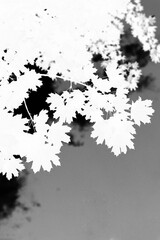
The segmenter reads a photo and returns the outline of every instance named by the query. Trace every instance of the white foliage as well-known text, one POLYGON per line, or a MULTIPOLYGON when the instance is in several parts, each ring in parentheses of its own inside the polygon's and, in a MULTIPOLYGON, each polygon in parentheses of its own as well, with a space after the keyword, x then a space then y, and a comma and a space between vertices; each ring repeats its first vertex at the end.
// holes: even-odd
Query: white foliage
POLYGON ((0 105, 7 108, 9 110, 13 110, 14 108, 18 108, 22 103, 24 100, 24 99, 29 97, 28 90, 32 90, 36 91, 38 86, 39 88, 42 84, 42 82, 38 79, 42 76, 39 74, 35 73, 35 71, 27 71, 26 69, 24 75, 21 75, 17 76, 17 81, 13 81, 9 84, 6 80, 3 80, 3 81, 0 88, 0 97, 1 101, 0 105))
POLYGON ((0 174, 1 172, 4 176, 6 173, 6 177, 7 177, 9 181, 12 177, 12 175, 18 177, 19 173, 19 171, 21 171, 25 169, 24 165, 23 165, 21 160, 19 159, 14 158, 16 157, 10 156, 11 157, 7 156, 7 157, 2 154, 4 153, 0 153, 1 160, 0 161, 0 174))
POLYGON ((110 148, 112 147, 112 152, 117 156, 122 152, 126 153, 127 151, 127 147, 131 148, 129 149, 134 149, 134 145, 132 141, 134 138, 133 134, 135 134, 135 130, 133 126, 134 123, 125 119, 121 120, 121 119, 118 115, 114 117, 110 117, 110 119, 98 121, 95 123, 93 127, 94 129, 91 135, 93 138, 97 137, 97 141, 96 139, 97 144, 102 144, 105 140, 105 144, 110 148))
POLYGON ((137 63, 118 65, 118 61, 125 59, 120 50, 120 36, 123 32, 124 26, 124 21, 131 26, 133 36, 137 37, 142 42, 144 50, 149 50, 151 58, 155 63, 160 62, 160 46, 155 36, 156 26, 154 26, 155 20, 151 17, 146 17, 143 12, 143 7, 139 0, 111 0, 75 0, 49 0, 45 1, 37 0, 1 0, 0 5, 0 22, 1 38, 0 53, 2 57, 0 61, 0 144, 1 161, 0 166, 0 171, 10 179, 12 175, 16 176, 24 167, 20 159, 13 158, 15 154, 27 157, 27 162, 32 162, 32 168, 35 173, 42 168, 47 171, 51 171, 52 165, 60 165, 58 154, 63 142, 68 143, 70 139, 67 133, 72 129, 66 124, 70 124, 78 112, 94 123, 91 137, 96 138, 97 145, 104 142, 117 157, 120 153, 127 153, 127 148, 134 149, 133 141, 135 132, 133 124, 150 123, 150 117, 154 112, 151 106, 153 101, 139 99, 135 102, 130 104, 126 94, 131 90, 136 90, 141 71, 137 63), (13 116, 12 111, 20 106, 29 96, 29 89, 36 91, 42 84, 38 79, 42 76, 32 71, 27 71, 24 64, 31 63, 37 58, 36 64, 47 71, 47 76, 53 79, 57 79, 59 71, 64 81, 71 81, 70 92, 65 91, 60 95, 51 93, 46 100, 51 110, 55 111, 54 118, 58 119, 58 123, 47 124, 47 112, 43 110, 32 119, 35 130, 34 134, 26 133, 26 120, 18 116, 13 116), (96 70, 91 60, 93 53, 100 53, 106 59, 103 65, 108 78, 103 80, 95 75, 96 70), (72 83, 80 84, 87 87, 84 93, 78 90, 72 89, 72 83), (18 81, 7 82, 8 78, 13 72, 16 76, 18 81), (111 88, 117 88, 116 95, 111 94, 111 88), (93 88, 85 84, 92 79, 93 88), (126 70, 130 71, 127 80, 125 74, 126 70))
POLYGON ((145 123, 143 124, 150 123, 150 116, 148 115, 152 115, 155 111, 152 109, 151 104, 152 106, 152 101, 150 100, 146 100, 142 101, 141 98, 140 96, 139 99, 135 102, 133 103, 132 101, 131 112, 131 119, 133 119, 136 125, 140 126, 140 122, 141 122, 145 123))
POLYGON ((21 155, 26 157, 27 161, 26 159, 27 162, 31 162, 33 161, 31 169, 32 168, 35 174, 38 170, 39 172, 42 166, 43 170, 50 171, 52 167, 51 161, 54 165, 59 166, 60 166, 59 157, 55 154, 57 154, 60 152, 59 150, 61 146, 62 145, 58 146, 59 142, 54 146, 52 146, 46 143, 45 141, 45 137, 38 133, 34 133, 33 135, 31 134, 26 134, 26 138, 22 139, 26 141, 22 144, 23 146, 20 145, 20 153, 21 155))

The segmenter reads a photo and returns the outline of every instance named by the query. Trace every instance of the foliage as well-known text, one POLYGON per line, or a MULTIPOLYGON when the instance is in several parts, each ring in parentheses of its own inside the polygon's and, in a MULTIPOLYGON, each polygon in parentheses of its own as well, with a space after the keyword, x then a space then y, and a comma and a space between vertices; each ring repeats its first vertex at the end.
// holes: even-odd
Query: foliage
POLYGON ((152 107, 152 101, 139 99, 135 102, 129 103, 128 92, 137 89, 139 79, 142 74, 138 62, 126 62, 126 58, 122 53, 120 45, 120 38, 124 31, 124 22, 130 25, 133 36, 138 38, 142 45, 144 51, 149 51, 152 61, 156 63, 160 62, 160 46, 155 36, 155 18, 145 16, 139 0, 130 1, 126 0, 121 1, 113 0, 111 5, 109 0, 102 0, 98 1, 92 0, 87 1, 83 0, 51 1, 14 1, 9 0, 1 2, 0 13, 0 27, 2 35, 0 49, 1 54, 0 67, 0 117, 0 129, 1 133, 0 146, 0 172, 11 179, 12 175, 18 176, 18 171, 22 171, 24 167, 21 157, 26 157, 26 162, 33 162, 31 167, 35 173, 42 167, 45 171, 50 171, 53 164, 59 167, 60 163, 58 155, 63 144, 70 141, 69 133, 71 129, 70 124, 78 112, 93 124, 93 130, 90 137, 96 138, 97 145, 104 142, 116 156, 127 152, 127 148, 134 149, 133 141, 135 132, 134 125, 150 123, 150 118, 154 111, 152 107), (37 91, 43 85, 42 77, 46 77, 45 82, 50 78, 53 82, 60 78, 69 83, 69 87, 59 94, 53 92, 47 97, 46 102, 54 120, 49 122, 48 112, 43 109, 36 115, 32 116, 27 105, 27 100, 30 96, 31 91, 37 91), (96 75, 96 70, 92 61, 93 54, 100 54, 103 59, 102 64, 106 77, 102 78, 96 75), (24 118, 15 112, 23 103, 30 119, 24 118), (36 64, 42 72, 38 73, 33 69, 27 68, 28 64, 36 64), (84 87, 84 92, 73 86, 80 85, 84 87), (33 133, 28 130, 32 123, 33 133))

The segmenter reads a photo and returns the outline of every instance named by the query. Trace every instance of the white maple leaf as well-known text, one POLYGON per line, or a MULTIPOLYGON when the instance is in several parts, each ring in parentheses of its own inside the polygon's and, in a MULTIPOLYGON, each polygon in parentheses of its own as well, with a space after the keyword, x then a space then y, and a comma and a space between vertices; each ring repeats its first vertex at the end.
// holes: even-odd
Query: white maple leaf
POLYGON ((110 82, 107 80, 103 80, 99 78, 100 79, 94 79, 93 84, 94 82, 94 85, 97 89, 98 90, 102 91, 104 93, 105 92, 109 92, 111 87, 112 87, 110 82))
POLYGON ((107 100, 108 100, 106 95, 104 94, 99 93, 97 89, 90 87, 88 87, 88 90, 84 93, 91 106, 93 106, 98 109, 105 107, 107 100))
POLYGON ((44 144, 44 141, 42 144, 38 144, 31 147, 35 147, 32 150, 31 154, 27 154, 27 162, 33 161, 31 169, 32 168, 34 172, 35 173, 40 170, 41 166, 42 167, 44 171, 45 170, 49 172, 52 168, 52 162, 55 166, 59 166, 61 165, 59 159, 59 158, 54 151, 54 150, 53 146, 47 145, 49 144, 44 144))
POLYGON ((46 123, 48 119, 47 111, 45 110, 41 110, 41 111, 38 116, 36 114, 33 119, 36 130, 39 134, 45 135, 49 127, 48 123, 47 125, 46 123))
POLYGON ((20 143, 22 139, 24 134, 25 134, 24 131, 25 129, 27 131, 29 127, 24 125, 28 123, 28 120, 26 119, 22 119, 20 114, 13 117, 13 114, 8 112, 4 110, 0 110, 0 150, 4 152, 3 153, 12 155, 13 154, 18 154, 19 150, 19 143, 20 143))
POLYGON ((18 158, 13 157, 15 156, 10 156, 9 158, 8 154, 6 157, 3 153, 4 152, 0 152, 0 158, 1 156, 0 163, 0 171, 4 176, 6 173, 6 177, 7 177, 9 181, 12 177, 13 174, 14 177, 18 177, 19 173, 19 171, 21 171, 26 168, 24 166, 22 163, 22 160, 18 158))
POLYGON ((50 108, 52 110, 56 110, 55 114, 54 112, 54 117, 56 118, 60 118, 61 123, 62 122, 66 122, 65 121, 70 124, 73 121, 73 117, 76 117, 76 111, 79 111, 84 103, 85 99, 85 97, 83 93, 79 90, 74 90, 74 91, 70 93, 66 91, 61 94, 63 95, 59 96, 58 94, 50 94, 50 98, 49 96, 46 102, 51 103, 50 108))
POLYGON ((73 120, 73 117, 76 117, 76 111, 79 111, 83 105, 85 101, 85 97, 83 93, 79 90, 77 89, 70 93, 65 91, 62 95, 62 96, 64 100, 66 105, 65 106, 65 111, 63 112, 61 112, 60 118, 64 123, 65 121, 70 124, 73 120))
POLYGON ((63 144, 61 143, 64 142, 69 143, 70 139, 70 135, 69 137, 66 133, 68 133, 71 129, 72 128, 68 126, 63 124, 63 123, 59 121, 60 122, 54 123, 53 122, 49 129, 47 133, 47 142, 52 145, 52 143, 55 148, 58 147, 60 149, 63 144))
POLYGON ((21 88, 26 90, 27 93, 28 89, 35 91, 36 91, 38 86, 39 88, 42 84, 43 83, 39 80, 41 76, 41 74, 36 73, 35 70, 30 70, 30 71, 26 69, 24 73, 24 75, 19 76, 18 79, 20 81, 16 81, 20 83, 21 81, 21 88))
POLYGON ((130 99, 125 96, 126 95, 122 96, 117 94, 117 97, 114 97, 112 103, 117 112, 123 112, 124 110, 128 110, 130 108, 130 104, 128 102, 130 99))
POLYGON ((28 93, 28 89, 36 91, 38 86, 39 88, 42 84, 42 83, 39 79, 41 75, 32 70, 33 71, 25 71, 25 74, 20 76, 17 76, 17 81, 13 81, 9 84, 7 81, 1 86, 0 90, 1 106, 3 103, 3 106, 7 107, 8 110, 14 110, 12 109, 17 108, 21 105, 25 98, 28 98, 29 94, 28 93))
POLYGON ((82 109, 78 111, 80 114, 84 115, 86 119, 92 121, 90 122, 94 122, 101 118, 103 115, 103 108, 106 112, 113 111, 113 99, 116 97, 112 95, 106 95, 99 92, 98 91, 98 90, 94 88, 88 87, 88 92, 87 90, 84 94, 86 98, 87 103, 83 104, 84 105, 80 108, 82 109))
POLYGON ((144 124, 149 123, 150 123, 150 118, 152 118, 148 115, 153 115, 154 111, 155 112, 153 108, 151 107, 152 103, 152 101, 150 100, 142 100, 140 96, 139 98, 136 102, 132 102, 131 109, 131 119, 134 120, 135 124, 137 124, 139 127, 142 121, 144 124))
POLYGON ((33 135, 31 134, 26 134, 26 135, 23 139, 23 140, 25 144, 22 143, 22 145, 19 144, 20 148, 19 153, 20 151, 21 156, 25 156, 26 157, 26 161, 29 162, 33 161, 31 169, 32 168, 34 172, 35 173, 41 169, 41 166, 44 170, 49 171, 50 171, 52 167, 52 163, 57 166, 60 166, 59 157, 55 154, 58 154, 60 151, 60 147, 61 147, 57 141, 55 146, 51 146, 50 144, 46 144, 45 138, 41 134, 35 133, 33 135))
POLYGON ((112 86, 112 87, 117 88, 124 84, 125 82, 125 77, 124 77, 122 69, 118 68, 117 69, 118 65, 117 60, 112 60, 114 61, 110 61, 107 65, 106 69, 106 73, 112 86))
POLYGON ((50 110, 56 110, 54 114, 54 118, 60 118, 61 121, 64 122, 67 120, 70 122, 73 116, 74 117, 75 117, 74 112, 72 117, 70 114, 70 110, 68 113, 68 110, 64 103, 64 99, 59 95, 55 93, 54 95, 53 93, 46 99, 47 103, 50 103, 50 110), (69 120, 67 117, 69 115, 69 120))
POLYGON ((21 105, 21 104, 24 100, 24 98, 28 98, 28 93, 24 91, 19 91, 22 87, 20 83, 20 88, 17 88, 16 85, 18 83, 13 82, 9 84, 5 79, 2 83, 1 87, 0 88, 0 105, 3 109, 5 107, 9 110, 14 110, 12 109, 16 108, 21 105), (14 88, 15 86, 15 90, 14 88))
POLYGON ((129 71, 129 75, 127 77, 126 85, 128 85, 128 88, 131 90, 136 90, 138 82, 139 79, 142 74, 142 70, 137 68, 139 67, 137 62, 133 62, 135 63, 130 64, 132 63, 128 63, 129 71))
POLYGON ((56 110, 56 115, 53 116, 56 118, 58 118, 60 113, 58 112, 64 111, 65 107, 64 105, 64 101, 63 99, 59 94, 55 93, 51 93, 47 99, 46 102, 50 104, 50 110, 56 110))
POLYGON ((117 156, 122 152, 126 153, 127 151, 127 147, 131 149, 134 149, 134 145, 132 141, 134 138, 133 134, 136 134, 135 130, 133 126, 134 123, 125 119, 123 121, 122 119, 123 117, 118 115, 122 115, 120 114, 115 115, 106 120, 102 119, 94 124, 93 126, 93 130, 91 134, 92 139, 97 137, 97 141, 96 139, 97 144, 103 144, 104 140, 106 145, 110 148, 112 147, 112 152, 117 156))

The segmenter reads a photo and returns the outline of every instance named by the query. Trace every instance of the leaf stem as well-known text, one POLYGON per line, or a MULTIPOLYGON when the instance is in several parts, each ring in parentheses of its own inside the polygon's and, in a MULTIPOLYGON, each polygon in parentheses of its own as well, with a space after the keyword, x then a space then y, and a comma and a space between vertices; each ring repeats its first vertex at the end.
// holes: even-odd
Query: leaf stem
POLYGON ((26 103, 26 100, 24 98, 24 104, 27 112, 29 116, 34 130, 35 130, 34 123, 33 119, 29 111, 28 107, 26 103))

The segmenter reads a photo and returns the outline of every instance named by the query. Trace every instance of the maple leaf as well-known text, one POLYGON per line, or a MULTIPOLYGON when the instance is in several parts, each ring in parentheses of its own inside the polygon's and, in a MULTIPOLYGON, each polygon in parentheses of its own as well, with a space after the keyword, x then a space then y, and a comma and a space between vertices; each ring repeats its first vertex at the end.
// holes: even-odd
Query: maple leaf
POLYGON ((34 172, 35 173, 40 170, 41 167, 45 170, 49 172, 52 168, 52 166, 51 162, 53 162, 54 165, 59 166, 61 165, 59 161, 59 157, 55 154, 58 152, 54 152, 54 150, 53 146, 47 145, 49 144, 44 144, 44 141, 42 144, 38 144, 34 146, 32 146, 33 148, 31 154, 28 154, 26 155, 27 159, 26 161, 28 162, 33 161, 31 169, 32 168, 34 172))
POLYGON ((78 112, 81 114, 86 116, 86 119, 91 120, 89 121, 94 122, 96 121, 103 116, 103 108, 106 112, 113 111, 113 99, 116 98, 112 95, 106 95, 99 92, 98 91, 98 90, 94 88, 88 87, 88 92, 87 90, 84 94, 86 98, 87 103, 84 103, 80 110, 78 112))
POLYGON ((22 160, 19 158, 15 158, 15 157, 10 155, 10 158, 8 155, 6 156, 2 153, 4 152, 0 152, 0 158, 1 156, 0 163, 0 171, 4 176, 6 173, 6 177, 7 177, 9 181, 12 177, 12 175, 16 177, 18 177, 19 172, 17 171, 21 171, 26 168, 24 166, 22 163, 22 160))
POLYGON ((25 129, 27 131, 29 127, 24 125, 28 123, 28 120, 26 119, 22 119, 20 114, 13 117, 13 114, 1 109, 0 112, 0 150, 4 152, 6 153, 4 154, 18 154, 19 150, 19 141, 20 143, 22 139, 24 134, 25 134, 24 131, 25 129))
POLYGON ((52 167, 51 161, 54 165, 59 166, 60 166, 59 157, 55 154, 57 154, 60 152, 60 148, 59 141, 58 143, 57 141, 55 146, 51 146, 51 145, 46 143, 46 139, 41 134, 35 133, 33 134, 26 134, 26 135, 23 139, 24 142, 25 140, 25 146, 22 142, 22 146, 21 144, 19 144, 20 148, 19 153, 20 151, 21 156, 25 156, 26 157, 26 161, 29 162, 33 161, 31 169, 32 168, 34 172, 35 173, 41 169, 41 166, 44 170, 49 171, 50 171, 52 167))
POLYGON ((70 124, 73 120, 73 117, 76 117, 76 111, 79 111, 83 105, 85 101, 85 97, 83 93, 79 90, 77 89, 70 93, 68 92, 64 92, 62 95, 63 100, 64 98, 65 104, 65 111, 62 115, 62 112, 60 118, 64 123, 65 121, 70 124))
POLYGON ((117 94, 117 97, 114 97, 112 103, 117 112, 123 112, 125 110, 129 110, 130 106, 130 104, 128 102, 130 99, 125 96, 126 95, 122 96, 117 94))
POLYGON ((18 141, 21 139, 18 139, 16 135, 12 133, 2 132, 1 131, 0 144, 0 150, 7 155, 10 156, 10 155, 18 153, 18 151, 17 147, 18 141), (16 148, 17 150, 15 150, 16 148))
POLYGON ((66 133, 67 133, 72 129, 69 126, 65 125, 61 122, 60 121, 56 123, 52 123, 52 124, 49 129, 47 133, 47 142, 52 145, 56 148, 60 149, 63 144, 62 145, 62 141, 68 143, 69 143, 70 139, 70 135, 69 137, 66 133))
POLYGON ((21 105, 25 98, 28 98, 29 94, 28 93, 28 89, 37 91, 37 87, 39 87, 43 84, 42 83, 39 79, 41 75, 36 73, 35 71, 25 71, 25 74, 20 76, 17 76, 17 81, 13 81, 10 83, 6 82, 2 85, 0 89, 1 105, 3 104, 3 106, 7 107, 8 110, 14 110, 12 109, 17 108, 21 105))
POLYGON ((109 92, 112 86, 112 85, 109 81, 105 79, 106 80, 102 79, 98 78, 100 79, 94 79, 93 84, 94 82, 94 85, 96 88, 104 93, 105 92, 109 92))
POLYGON ((144 124, 149 123, 150 123, 150 116, 148 115, 152 115, 155 112, 153 108, 152 110, 151 104, 152 106, 152 101, 150 100, 145 100, 143 101, 140 96, 139 99, 135 102, 132 101, 131 112, 131 119, 133 119, 136 125, 137 124, 139 127, 142 121, 144 124))
POLYGON ((138 69, 138 63, 136 62, 132 63, 133 64, 129 63, 128 64, 128 68, 130 68, 129 72, 129 76, 128 74, 126 83, 127 84, 129 89, 132 90, 136 90, 138 82, 139 79, 142 74, 142 70, 140 69, 138 69))
POLYGON ((61 94, 63 95, 59 96, 58 94, 50 94, 50 97, 47 98, 47 102, 51 104, 50 107, 51 110, 56 110, 55 114, 54 112, 54 117, 56 118, 60 118, 60 121, 70 123, 73 121, 73 117, 76 117, 76 111, 79 111, 84 103, 85 99, 85 97, 83 93, 79 90, 73 90, 75 91, 70 93, 66 91, 61 94))
POLYGON ((91 134, 92 139, 97 137, 96 143, 99 144, 103 144, 104 140, 106 145, 110 148, 112 147, 112 152, 117 156, 122 152, 126 153, 127 151, 127 145, 130 149, 134 149, 134 146, 132 141, 130 141, 134 138, 133 134, 136 134, 135 130, 133 126, 134 123, 125 119, 123 121, 121 114, 115 114, 115 115, 106 120, 102 119, 98 121, 93 125, 93 129, 94 129, 91 134))
POLYGON ((36 127, 36 131, 40 134, 45 135, 49 127, 48 123, 47 125, 46 123, 48 119, 47 111, 45 110, 41 110, 41 112, 37 116, 35 115, 33 119, 35 127, 36 127))
POLYGON ((90 122, 94 122, 98 120, 98 119, 102 117, 103 113, 101 110, 94 106, 91 106, 91 103, 90 102, 86 103, 85 105, 83 105, 82 109, 78 111, 81 115, 85 116, 86 121, 87 120, 90 120, 90 122))
POLYGON ((58 118, 61 114, 61 112, 64 112, 65 108, 64 101, 63 99, 59 94, 55 93, 52 93, 48 95, 50 96, 46 99, 46 102, 50 104, 50 110, 56 110, 56 113, 54 115, 55 118, 58 118))
POLYGON ((118 63, 117 62, 116 60, 112 60, 114 61, 110 61, 107 65, 106 69, 106 73, 112 86, 112 87, 117 88, 124 84, 125 82, 125 78, 123 74, 123 70, 119 68, 117 68, 118 63))
POLYGON ((95 107, 95 108, 99 109, 103 107, 105 107, 106 103, 108 99, 106 95, 105 94, 101 94, 97 89, 90 87, 88 87, 88 91, 87 91, 84 93, 86 97, 87 98, 88 98, 90 105, 95 107))

